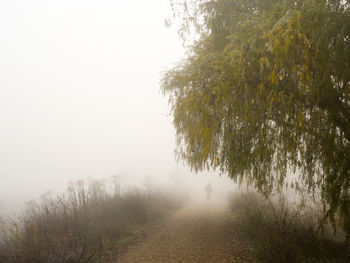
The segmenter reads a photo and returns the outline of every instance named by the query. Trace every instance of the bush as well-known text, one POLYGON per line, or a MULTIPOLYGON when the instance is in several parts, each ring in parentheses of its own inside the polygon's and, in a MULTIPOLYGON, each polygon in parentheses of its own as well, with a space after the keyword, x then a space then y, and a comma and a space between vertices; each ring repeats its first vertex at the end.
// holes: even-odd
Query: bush
POLYGON ((235 215, 235 218, 245 234, 248 242, 252 245, 258 259, 262 262, 276 263, 329 262, 349 262, 349 248, 345 246, 343 242, 336 238, 333 232, 328 229, 322 222, 322 212, 317 207, 305 206, 294 207, 288 204, 287 200, 282 195, 276 200, 266 199, 255 193, 250 192, 242 195, 232 197, 231 204, 231 208, 235 215))
POLYGON ((60 196, 54 196, 47 194, 40 200, 26 203, 26 209, 21 217, 14 220, 8 220, 0 225, 0 263, 71 263, 98 262, 116 249, 120 249, 121 245, 131 241, 144 225, 163 216, 176 207, 175 203, 158 191, 146 192, 139 189, 131 190, 125 193, 121 193, 119 186, 115 185, 118 189, 107 190, 107 181, 92 181, 88 184, 80 181, 70 185, 66 193, 60 196))

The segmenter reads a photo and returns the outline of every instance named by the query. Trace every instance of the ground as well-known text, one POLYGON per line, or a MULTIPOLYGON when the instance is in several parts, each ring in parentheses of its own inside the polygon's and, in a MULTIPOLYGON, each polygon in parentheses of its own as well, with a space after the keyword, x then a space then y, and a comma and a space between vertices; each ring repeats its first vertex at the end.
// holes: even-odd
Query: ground
POLYGON ((231 215, 224 207, 216 204, 192 204, 178 211, 156 227, 144 238, 130 247, 125 254, 122 255, 116 263, 197 263, 230 263, 245 262, 250 263, 257 262, 252 255, 251 250, 242 240, 238 226, 235 225, 231 215))

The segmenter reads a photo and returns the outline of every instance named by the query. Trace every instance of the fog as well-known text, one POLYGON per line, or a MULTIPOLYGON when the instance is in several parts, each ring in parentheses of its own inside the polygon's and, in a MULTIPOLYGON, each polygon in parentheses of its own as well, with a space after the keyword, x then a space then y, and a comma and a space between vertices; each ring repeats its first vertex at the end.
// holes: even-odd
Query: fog
POLYGON ((175 138, 167 100, 158 92, 161 73, 175 64, 185 53, 175 27, 166 29, 163 21, 171 15, 169 1, 160 0, 146 1, 110 1, 65 0, 59 1, 37 0, 13 0, 0 2, 0 171, 0 214, 14 213, 23 206, 23 201, 36 198, 47 191, 62 192, 69 182, 89 178, 101 179, 120 174, 124 185, 139 185, 147 175, 159 185, 178 184, 196 194, 198 199, 203 198, 203 188, 210 181, 216 193, 234 189, 233 183, 226 177, 219 177, 217 172, 195 174, 174 159, 175 138))

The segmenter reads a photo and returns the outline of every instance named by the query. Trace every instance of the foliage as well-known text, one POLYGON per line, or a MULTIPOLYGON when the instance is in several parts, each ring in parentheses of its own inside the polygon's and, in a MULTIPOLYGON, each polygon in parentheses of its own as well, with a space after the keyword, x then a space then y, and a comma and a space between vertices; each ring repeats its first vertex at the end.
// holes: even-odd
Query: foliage
POLYGON ((331 0, 194 0, 190 1, 171 1, 176 15, 182 20, 181 36, 190 36, 194 39, 188 47, 187 57, 175 67, 164 74, 162 81, 162 91, 168 96, 177 133, 177 156, 196 170, 215 168, 227 173, 237 181, 245 180, 253 185, 261 192, 268 194, 284 185, 287 173, 291 171, 299 175, 299 180, 311 191, 319 188, 329 217, 333 218, 339 208, 343 214, 349 214, 350 186, 350 1, 331 0))

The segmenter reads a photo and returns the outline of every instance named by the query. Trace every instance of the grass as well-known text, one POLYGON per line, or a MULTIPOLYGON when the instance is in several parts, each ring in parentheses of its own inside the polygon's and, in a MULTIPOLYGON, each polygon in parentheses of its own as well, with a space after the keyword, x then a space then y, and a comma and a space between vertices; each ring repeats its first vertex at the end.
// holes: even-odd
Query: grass
POLYGON ((138 226, 133 229, 129 230, 129 232, 122 235, 117 239, 113 242, 112 242, 110 246, 105 248, 100 254, 100 261, 105 262, 103 261, 110 262, 114 262, 122 252, 126 250, 129 246, 135 242, 141 237, 144 235, 148 227, 147 225, 142 225, 144 226, 138 226))
POLYGON ((178 207, 177 203, 163 193, 149 188, 145 190, 135 189, 121 193, 119 185, 111 181, 92 181, 88 183, 80 181, 70 185, 65 194, 54 196, 47 194, 40 200, 31 201, 26 204, 27 208, 18 218, 6 220, 0 224, 0 263, 86 263, 101 262, 113 256, 139 237, 144 232, 148 225, 165 216, 178 207))
POLYGON ((121 250, 125 248, 128 245, 132 243, 139 237, 144 233, 145 229, 138 229, 133 231, 129 234, 124 236, 115 242, 115 247, 117 250, 121 250))
POLYGON ((286 199, 281 197, 274 201, 266 199, 255 193, 250 192, 245 194, 234 196, 231 201, 231 208, 233 212, 235 221, 237 222, 245 235, 246 240, 253 249, 258 260, 263 263, 282 263, 312 263, 333 262, 341 263, 350 262, 350 253, 349 247, 345 245, 344 240, 338 237, 331 231, 326 228, 322 230, 319 226, 322 219, 322 212, 316 207, 296 207, 289 205, 286 199))

